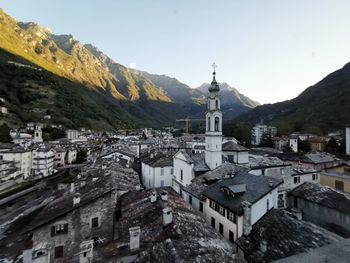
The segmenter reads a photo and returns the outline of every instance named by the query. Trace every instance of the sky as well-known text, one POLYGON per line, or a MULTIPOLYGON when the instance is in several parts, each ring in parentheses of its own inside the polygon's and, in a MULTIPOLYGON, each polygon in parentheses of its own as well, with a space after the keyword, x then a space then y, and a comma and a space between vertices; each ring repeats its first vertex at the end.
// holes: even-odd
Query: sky
POLYGON ((350 0, 296 0, 292 1, 274 0, 107 0, 0 0, 0 8, 18 20, 25 21, 32 21, 49 28, 56 34, 71 34, 81 42, 93 44, 117 62, 127 66, 157 74, 166 74, 194 88, 199 86, 204 82, 211 82, 212 62, 217 64, 217 81, 226 82, 235 87, 243 94, 261 103, 272 103, 294 98, 308 87, 316 83, 330 73, 340 68, 350 61, 350 0))

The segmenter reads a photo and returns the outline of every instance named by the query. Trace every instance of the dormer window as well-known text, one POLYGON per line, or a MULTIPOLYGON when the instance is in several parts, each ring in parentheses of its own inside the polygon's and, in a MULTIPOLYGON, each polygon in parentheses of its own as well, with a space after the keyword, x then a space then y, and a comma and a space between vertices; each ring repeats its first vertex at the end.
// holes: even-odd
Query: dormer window
POLYGON ((62 234, 67 234, 68 232, 68 223, 61 223, 63 224, 59 224, 52 226, 51 227, 51 236, 54 236, 62 234))

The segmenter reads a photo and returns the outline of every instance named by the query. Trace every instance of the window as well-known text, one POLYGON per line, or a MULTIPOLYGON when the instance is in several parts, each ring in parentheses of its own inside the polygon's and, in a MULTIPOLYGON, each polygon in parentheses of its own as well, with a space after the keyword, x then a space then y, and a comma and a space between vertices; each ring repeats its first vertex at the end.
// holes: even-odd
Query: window
POLYGON ((192 197, 193 196, 189 195, 189 204, 192 204, 192 197))
POLYGON ((219 213, 224 216, 225 216, 225 209, 223 207, 219 206, 219 213))
POLYGON ((173 175, 173 168, 171 168, 171 175, 173 175))
POLYGON ((183 180, 183 170, 181 169, 180 174, 180 178, 182 182, 183 180))
POLYGON ((91 228, 95 228, 99 226, 99 218, 97 217, 95 217, 91 219, 91 228))
POLYGON ((232 163, 234 162, 234 158, 233 155, 228 155, 228 160, 231 164, 232 163))
MULTIPOLYGON (((350 173, 350 168, 346 168, 345 166, 344 171, 346 173, 350 173)), ((0 158, 1 160, 1 156, 0 158)))
POLYGON ((335 180, 335 189, 337 190, 344 191, 344 182, 343 181, 335 180))
POLYGON ((267 204, 266 202, 267 206, 267 210, 268 212, 270 208, 269 205, 269 199, 267 199, 267 204))
POLYGON ((293 199, 293 206, 294 208, 298 208, 298 197, 294 196, 293 199))
POLYGON ((211 217, 211 225, 214 229, 215 227, 215 218, 211 217))
POLYGON ((222 236, 223 234, 223 226, 220 222, 219 224, 219 232, 222 236))
POLYGON ((300 177, 299 176, 295 176, 294 179, 294 184, 300 183, 300 177))
POLYGON ((163 176, 164 176, 164 168, 161 168, 161 172, 160 175, 163 176))
POLYGON ((233 213, 228 211, 227 216, 227 218, 235 224, 236 224, 237 220, 237 218, 236 214, 233 213))
POLYGON ((312 176, 312 180, 318 180, 318 174, 313 174, 312 176))
POLYGON ((211 120, 209 116, 208 119, 208 125, 207 130, 210 131, 211 130, 211 126, 210 122, 211 120))
POLYGON ((232 244, 234 241, 234 234, 230 229, 229 234, 229 240, 232 244))
POLYGON ((202 212, 203 212, 203 204, 204 203, 200 202, 199 207, 199 211, 202 212))
POLYGON ((57 246, 56 248, 55 246, 54 254, 54 258, 59 258, 63 257, 63 246, 57 246))
POLYGON ((218 99, 217 101, 216 99, 215 104, 216 109, 218 109, 219 108, 218 103, 218 99))
POLYGON ((55 236, 61 234, 67 234, 68 232, 68 224, 66 223, 62 224, 58 224, 53 226, 51 226, 51 236, 55 236))
POLYGON ((215 117, 215 131, 219 131, 219 117, 215 117))
POLYGON ((164 180, 161 180, 160 182, 160 186, 163 187, 164 185, 164 180))

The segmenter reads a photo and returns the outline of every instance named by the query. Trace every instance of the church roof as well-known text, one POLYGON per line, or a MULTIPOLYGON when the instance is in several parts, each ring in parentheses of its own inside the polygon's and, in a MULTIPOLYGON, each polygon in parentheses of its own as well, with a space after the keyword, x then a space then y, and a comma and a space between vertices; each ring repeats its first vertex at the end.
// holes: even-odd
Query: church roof
POLYGON ((209 92, 218 92, 220 89, 218 84, 215 78, 216 73, 214 70, 213 75, 213 79, 209 88, 208 87, 209 92))
POLYGON ((246 148, 240 145, 233 142, 233 141, 229 141, 222 144, 222 150, 225 151, 227 151, 241 152, 248 151, 246 152, 250 151, 246 148))

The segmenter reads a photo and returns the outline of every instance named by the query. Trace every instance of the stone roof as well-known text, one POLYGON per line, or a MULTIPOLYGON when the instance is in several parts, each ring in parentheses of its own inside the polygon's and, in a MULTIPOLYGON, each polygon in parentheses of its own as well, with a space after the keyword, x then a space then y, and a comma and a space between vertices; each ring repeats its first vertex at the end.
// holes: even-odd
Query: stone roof
POLYGON ((249 166, 252 168, 258 168, 271 167, 286 166, 289 164, 286 164, 280 159, 276 157, 270 157, 255 155, 250 154, 248 158, 249 158, 249 166))
POLYGON ((133 255, 136 257, 136 262, 235 262, 233 246, 228 242, 212 228, 208 227, 204 219, 198 214, 170 187, 165 187, 161 188, 157 188, 157 195, 164 191, 168 192, 168 200, 163 202, 158 195, 156 203, 151 203, 150 198, 152 189, 133 191, 122 196, 120 200, 121 210, 121 216, 116 225, 116 231, 117 239, 105 247, 101 248, 101 254, 104 255, 106 262, 112 259, 123 260, 123 258, 133 255), (132 253, 129 248, 129 228, 139 226, 141 231, 140 238, 140 250, 132 253), (167 206, 172 210, 173 220, 171 224, 164 226, 162 221, 163 211, 167 206))
POLYGON ((184 150, 181 150, 178 152, 182 153, 188 163, 193 164, 194 168, 193 168, 195 172, 205 172, 210 170, 210 169, 206 163, 205 160, 205 153, 192 153, 189 149, 188 151, 184 150))
POLYGON ((204 191, 208 188, 209 185, 214 183, 222 179, 228 178, 233 174, 242 173, 248 172, 249 169, 243 166, 238 165, 227 162, 226 162, 212 170, 207 172, 202 175, 195 177, 192 181, 192 183, 183 188, 185 189, 183 190, 191 194, 201 200, 205 200, 205 196, 202 195, 204 191))
POLYGON ((345 239, 345 240, 334 242, 328 245, 327 245, 307 251, 306 252, 289 257, 275 261, 275 263, 295 263, 306 262, 310 263, 331 262, 349 262, 350 256, 350 239, 345 239))
POLYGON ((203 195, 208 198, 214 201, 227 209, 234 212, 239 215, 243 214, 242 202, 247 201, 253 204, 259 200, 264 196, 284 182, 282 180, 278 180, 274 178, 266 176, 258 176, 247 173, 239 173, 233 177, 224 179, 216 183, 209 186, 206 191, 204 191, 203 195), (234 185, 240 185, 245 183, 246 187, 246 192, 233 196, 225 194, 221 189, 223 187, 230 187, 234 185))
MULTIPOLYGON (((238 246, 244 251, 246 262, 259 263, 269 262, 293 255, 309 251, 311 249, 317 248, 331 243, 337 241, 342 240, 342 238, 319 227, 308 222, 295 219, 287 214, 282 210, 273 209, 269 212, 254 225, 251 232, 248 236, 242 236, 237 242, 238 246)), ((308 261, 298 261, 301 262, 310 262, 308 261)))
POLYGON ((173 166, 173 154, 169 152, 155 151, 151 152, 153 153, 145 154, 143 155, 141 161, 142 159, 142 162, 152 167, 160 167, 173 166))
POLYGON ((308 182, 306 182, 295 188, 288 193, 289 195, 296 196, 329 208, 337 210, 343 213, 350 214, 350 200, 348 196, 333 189, 329 187, 316 184, 308 182))
POLYGON ((229 141, 222 144, 222 151, 227 151, 242 152, 249 151, 248 149, 242 146, 231 141, 229 141))

